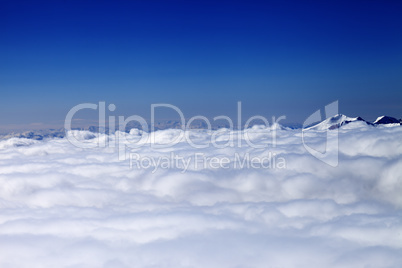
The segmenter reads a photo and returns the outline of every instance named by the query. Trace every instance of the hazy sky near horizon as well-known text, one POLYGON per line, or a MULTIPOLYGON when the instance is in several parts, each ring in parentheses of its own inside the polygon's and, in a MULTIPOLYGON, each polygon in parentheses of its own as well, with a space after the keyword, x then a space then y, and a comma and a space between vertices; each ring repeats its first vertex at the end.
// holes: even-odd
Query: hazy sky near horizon
POLYGON ((188 116, 199 114, 207 116, 226 115, 235 116, 237 101, 242 101, 244 117, 259 114, 269 117, 287 115, 287 122, 301 122, 316 110, 338 99, 341 113, 351 116, 361 116, 369 121, 382 114, 402 118, 402 4, 395 1, 352 1, 335 3, 287 1, 283 2, 267 1, 133 1, 0 1, 0 128, 12 124, 58 124, 63 121, 68 110, 79 103, 104 101, 115 104, 117 108, 113 115, 138 115, 149 117, 151 103, 169 103, 177 106, 188 116))

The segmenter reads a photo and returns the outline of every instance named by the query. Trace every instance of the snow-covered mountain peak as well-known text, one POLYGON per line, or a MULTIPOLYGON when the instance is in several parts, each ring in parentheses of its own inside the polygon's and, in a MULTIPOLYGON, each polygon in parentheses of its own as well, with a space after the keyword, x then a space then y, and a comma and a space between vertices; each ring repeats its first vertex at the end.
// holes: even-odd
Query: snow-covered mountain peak
POLYGON ((334 116, 329 118, 328 118, 321 122, 315 125, 308 128, 306 129, 317 130, 321 130, 336 129, 344 125, 348 124, 352 122, 359 122, 365 124, 363 125, 368 125, 372 124, 365 121, 365 120, 360 117, 349 117, 345 115, 341 114, 338 114, 334 116))
POLYGON ((374 122, 374 124, 378 125, 379 124, 400 124, 400 120, 397 119, 389 116, 381 116, 377 118, 374 122))

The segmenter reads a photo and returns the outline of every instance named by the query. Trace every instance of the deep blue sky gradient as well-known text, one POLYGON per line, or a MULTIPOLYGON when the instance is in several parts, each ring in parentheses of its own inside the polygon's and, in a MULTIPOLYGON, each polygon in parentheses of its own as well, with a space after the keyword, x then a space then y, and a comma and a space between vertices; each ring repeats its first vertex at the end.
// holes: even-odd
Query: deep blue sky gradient
POLYGON ((242 101, 244 116, 260 114, 268 117, 286 115, 288 122, 301 122, 316 110, 335 100, 340 100, 340 113, 372 120, 378 115, 387 114, 398 118, 402 117, 402 4, 397 1, 305 1, 170 1, 0 1, 0 126, 36 123, 57 124, 63 121, 68 109, 79 103, 104 101, 117 105, 114 115, 138 115, 149 117, 150 103, 171 103, 182 109, 187 117, 197 114, 212 116, 223 114, 235 116, 237 101, 242 101))

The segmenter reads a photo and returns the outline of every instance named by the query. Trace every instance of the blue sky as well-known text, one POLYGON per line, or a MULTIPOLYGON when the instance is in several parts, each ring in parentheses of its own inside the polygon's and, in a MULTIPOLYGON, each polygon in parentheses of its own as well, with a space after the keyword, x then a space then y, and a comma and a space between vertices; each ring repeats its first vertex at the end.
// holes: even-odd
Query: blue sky
POLYGON ((58 124, 63 121, 68 110, 79 103, 104 101, 117 105, 114 115, 138 115, 149 117, 151 103, 170 103, 182 109, 186 116, 201 114, 206 116, 235 115, 237 101, 242 101, 244 117, 259 114, 268 117, 286 115, 288 122, 301 122, 316 110, 335 100, 340 101, 340 112, 373 120, 378 115, 385 114, 400 118, 402 113, 402 4, 395 1, 358 1, 322 3, 325 1, 271 1, 168 1, 0 1, 0 127, 5 128, 11 124, 26 125, 31 123, 58 124))

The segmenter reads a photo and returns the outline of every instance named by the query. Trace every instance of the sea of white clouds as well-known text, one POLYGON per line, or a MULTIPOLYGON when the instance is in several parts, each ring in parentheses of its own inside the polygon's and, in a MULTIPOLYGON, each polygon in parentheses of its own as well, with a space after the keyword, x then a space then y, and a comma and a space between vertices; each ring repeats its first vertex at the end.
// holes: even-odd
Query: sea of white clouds
MULTIPOLYGON (((116 136, 77 131, 68 133, 87 145, 105 141, 107 146, 86 149, 73 146, 67 138, 38 141, 16 138, 0 141, 0 268, 30 267, 86 267, 176 267, 253 267, 276 268, 301 267, 402 267, 402 127, 361 126, 353 127, 348 125, 339 129, 339 161, 336 167, 330 166, 311 155, 302 144, 302 130, 257 127, 239 132, 247 134, 251 142, 265 148, 256 148, 245 142, 244 136, 238 140, 238 131, 220 130, 216 131, 192 130, 187 133, 195 144, 208 145, 213 135, 220 144, 230 143, 233 135, 233 146, 196 148, 184 140, 166 148, 152 146, 174 140, 179 131, 172 129, 157 131, 152 144, 146 142, 133 151, 127 150, 127 160, 119 160, 117 147, 113 147, 116 136), (236 155, 259 159, 271 158, 271 166, 235 166, 236 155), (173 155, 191 161, 186 169, 172 161, 157 167, 150 165, 150 160, 171 159, 173 155), (232 161, 220 167, 208 162, 212 158, 232 161), (197 153, 206 161, 200 165, 193 161, 197 153)), ((325 149, 327 133, 311 131, 306 133, 305 140, 312 147, 325 149)), ((132 130, 129 139, 136 140, 147 134, 132 130)), ((329 134, 329 139, 337 138, 334 131, 329 134)), ((328 153, 338 148, 326 148, 328 153)))

